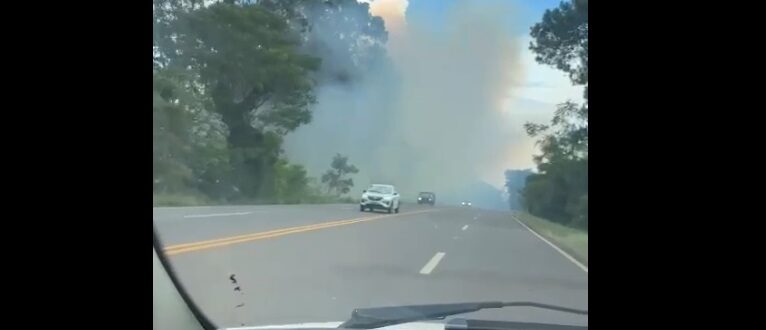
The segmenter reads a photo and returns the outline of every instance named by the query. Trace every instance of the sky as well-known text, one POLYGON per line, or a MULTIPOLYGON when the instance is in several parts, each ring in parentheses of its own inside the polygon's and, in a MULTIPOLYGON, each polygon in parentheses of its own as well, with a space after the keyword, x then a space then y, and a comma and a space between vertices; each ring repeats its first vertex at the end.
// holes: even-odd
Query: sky
MULTIPOLYGON (((561 0, 470 0, 470 5, 494 5, 508 15, 507 28, 508 37, 514 39, 521 50, 519 67, 513 69, 522 71, 521 78, 508 92, 509 96, 503 106, 517 126, 527 122, 547 123, 551 119, 556 105, 569 99, 579 102, 582 98, 582 87, 573 87, 566 74, 550 66, 539 64, 534 60, 535 55, 527 48, 531 40, 529 35, 530 27, 541 20, 545 10, 557 7, 561 0)), ((444 28, 451 12, 457 6, 466 4, 467 0, 359 0, 370 4, 372 14, 383 17, 389 34, 389 50, 396 45, 396 34, 413 27, 423 30, 438 31, 444 28)), ((504 163, 488 171, 488 175, 485 179, 496 183, 504 169, 522 169, 535 167, 531 156, 537 152, 534 140, 517 131, 515 137, 525 142, 516 144, 504 163)))
MULTIPOLYGON (((582 88, 572 86, 567 76, 555 68, 535 62, 534 55, 527 47, 531 39, 529 32, 530 27, 541 20, 545 10, 557 7, 561 0, 469 0, 475 3, 493 3, 512 4, 508 8, 517 12, 507 14, 522 21, 518 22, 509 22, 508 27, 509 35, 519 37, 524 46, 522 53, 522 65, 526 73, 526 77, 520 89, 516 89, 514 93, 521 99, 537 101, 551 106, 569 99, 578 100, 582 98, 582 88)), ((389 13, 394 9, 404 10, 406 24, 417 24, 424 28, 437 29, 442 28, 451 7, 464 0, 360 0, 360 2, 369 2, 375 15, 375 8, 384 8, 389 13)), ((387 22, 391 17, 379 12, 387 22)))
MULTIPOLYGON (((304 165, 312 176, 318 176, 326 170, 328 154, 342 153, 363 170, 353 177, 360 185, 374 182, 394 182, 402 189, 457 192, 478 180, 499 188, 504 184, 504 172, 509 169, 529 169, 535 167, 532 156, 538 153, 534 138, 526 135, 524 123, 549 123, 558 104, 570 99, 578 103, 582 97, 582 89, 573 87, 565 74, 545 65, 537 64, 528 48, 530 27, 541 19, 545 9, 557 7, 558 1, 470 0, 364 0, 370 4, 371 15, 382 17, 388 32, 387 51, 389 62, 379 66, 370 66, 373 72, 351 85, 324 84, 317 89, 317 103, 312 109, 312 122, 299 128, 286 137, 285 146, 288 159, 304 165), (357 123, 338 127, 337 122, 357 123), (324 142, 320 147, 315 143, 319 139, 324 142)), ((346 47, 342 44, 327 43, 336 46, 346 47)))

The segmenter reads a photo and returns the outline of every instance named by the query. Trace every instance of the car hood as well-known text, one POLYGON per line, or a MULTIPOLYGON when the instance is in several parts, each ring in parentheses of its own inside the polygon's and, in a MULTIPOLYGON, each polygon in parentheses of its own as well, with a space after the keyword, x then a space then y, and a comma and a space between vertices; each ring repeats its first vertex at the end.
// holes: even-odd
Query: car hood
MULTIPOLYGON (((309 323, 302 323, 279 325, 252 326, 244 327, 226 328, 221 330, 258 330, 281 329, 325 329, 336 328, 344 322, 311 322, 309 323)), ((444 330, 444 322, 411 322, 409 323, 400 324, 377 328, 375 329, 396 330, 444 330)))

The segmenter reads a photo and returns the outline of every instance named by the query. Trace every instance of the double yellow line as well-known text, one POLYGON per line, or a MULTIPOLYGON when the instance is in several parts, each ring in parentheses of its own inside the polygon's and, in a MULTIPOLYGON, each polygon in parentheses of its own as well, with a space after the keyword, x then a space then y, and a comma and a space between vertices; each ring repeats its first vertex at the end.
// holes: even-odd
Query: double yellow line
POLYGON ((164 249, 165 254, 169 256, 230 245, 263 239, 278 237, 286 235, 317 230, 334 227, 370 221, 385 218, 389 218, 432 211, 433 210, 424 210, 392 215, 382 215, 333 221, 316 224, 306 225, 279 229, 242 235, 233 236, 222 238, 189 243, 180 244, 169 246, 164 249))

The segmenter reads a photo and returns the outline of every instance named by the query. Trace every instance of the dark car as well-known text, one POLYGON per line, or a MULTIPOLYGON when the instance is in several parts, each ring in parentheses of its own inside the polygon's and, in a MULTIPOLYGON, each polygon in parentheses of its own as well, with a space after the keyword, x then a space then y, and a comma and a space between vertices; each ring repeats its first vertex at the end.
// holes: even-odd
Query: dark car
POLYGON ((418 196, 418 204, 427 204, 434 205, 435 203, 436 198, 434 193, 430 192, 420 192, 418 196))

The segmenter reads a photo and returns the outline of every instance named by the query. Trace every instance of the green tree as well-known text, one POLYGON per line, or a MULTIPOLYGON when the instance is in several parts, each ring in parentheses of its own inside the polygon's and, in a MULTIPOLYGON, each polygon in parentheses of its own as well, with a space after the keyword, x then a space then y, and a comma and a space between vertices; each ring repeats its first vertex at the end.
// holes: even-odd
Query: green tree
POLYGON ((588 159, 588 0, 576 0, 562 2, 557 8, 545 12, 541 22, 534 25, 531 29, 532 42, 529 47, 536 55, 537 62, 553 66, 567 73, 573 84, 584 86, 583 104, 579 105, 571 101, 567 101, 559 105, 549 125, 529 123, 524 125, 529 136, 538 138, 537 143, 542 153, 533 157, 539 172, 527 177, 522 196, 525 206, 530 213, 555 221, 587 229, 588 159))
POLYGON ((200 74, 200 81, 210 93, 218 111, 222 114, 231 132, 229 140, 233 145, 247 145, 256 131, 267 131, 283 135, 310 120, 309 105, 314 102, 313 83, 308 74, 319 67, 319 58, 297 53, 296 48, 300 41, 288 28, 284 20, 255 5, 238 5, 219 3, 180 16, 175 25, 180 32, 177 37, 177 46, 184 55, 179 58, 180 65, 194 67, 200 74))
POLYGON ((231 169, 228 180, 238 182, 237 190, 247 197, 266 197, 275 195, 275 173, 281 152, 282 137, 299 126, 309 122, 311 117, 309 107, 314 101, 313 84, 309 73, 319 68, 319 59, 297 52, 300 41, 297 35, 290 30, 285 20, 254 4, 216 3, 206 7, 176 12, 175 19, 169 24, 173 32, 172 41, 161 53, 167 56, 171 65, 190 69, 198 73, 197 81, 210 97, 215 108, 228 128, 227 140, 230 154, 231 169))
POLYGON ((525 186, 527 177, 533 173, 531 169, 527 169, 523 170, 505 170, 505 187, 508 194, 508 200, 510 209, 515 210, 520 210, 523 208, 521 194, 525 186))
POLYGON ((188 132, 191 125, 191 118, 185 108, 190 101, 190 96, 184 92, 177 81, 160 73, 155 72, 153 77, 153 175, 155 192, 170 193, 180 192, 187 189, 192 179, 192 169, 186 164, 191 150, 188 132))
POLYGON ((588 0, 562 1, 558 8, 545 11, 541 22, 535 24, 531 29, 532 42, 529 47, 536 55, 536 61, 553 66, 567 73, 574 84, 581 85, 587 85, 588 81, 588 0))
POLYGON ((353 185, 353 178, 344 178, 349 174, 353 174, 358 173, 358 169, 353 165, 348 163, 348 157, 336 154, 332 160, 330 169, 323 174, 321 178, 322 183, 328 184, 328 194, 333 192, 338 196, 348 193, 353 185))
POLYGON ((536 55, 536 59, 538 63, 550 65, 568 74, 573 84, 584 86, 584 104, 580 107, 568 108, 568 112, 584 119, 587 127, 588 109, 588 0, 562 1, 557 8, 545 11, 541 22, 535 24, 531 29, 531 35, 533 40, 530 44, 530 48, 536 55))
POLYGON ((189 84, 189 72, 167 69, 155 70, 153 77, 153 88, 154 92, 153 107, 153 139, 155 188, 164 192, 180 192, 192 190, 200 190, 204 192, 204 177, 225 170, 228 166, 228 154, 226 143, 227 129, 216 115, 209 112, 211 104, 207 97, 189 84))
POLYGON ((181 55, 177 50, 175 41, 178 34, 174 25, 179 15, 187 13, 193 10, 201 8, 204 4, 204 0, 153 0, 153 59, 155 69, 166 67, 170 64, 171 59, 181 55))
POLYGON ((309 186, 309 179, 307 176, 307 172, 303 166, 294 164, 289 164, 285 159, 280 159, 276 165, 275 175, 277 179, 276 182, 276 194, 277 200, 281 203, 293 204, 302 202, 310 195, 309 186))

